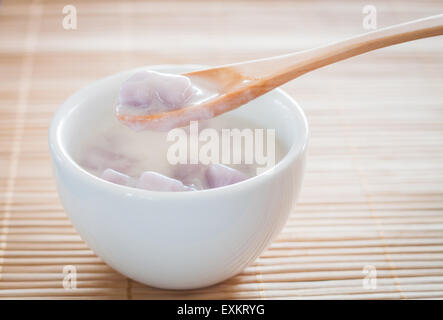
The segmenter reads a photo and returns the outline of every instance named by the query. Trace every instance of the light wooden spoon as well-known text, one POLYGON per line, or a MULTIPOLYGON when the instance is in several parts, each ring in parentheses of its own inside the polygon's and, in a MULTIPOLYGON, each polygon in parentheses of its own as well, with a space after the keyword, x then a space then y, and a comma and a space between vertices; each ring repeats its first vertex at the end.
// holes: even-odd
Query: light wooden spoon
POLYGON ((184 74, 192 80, 207 81, 217 89, 218 94, 209 100, 164 113, 140 115, 116 114, 120 120, 131 125, 140 125, 147 129, 154 130, 167 130, 171 128, 188 125, 190 120, 199 120, 211 118, 236 108, 258 97, 279 86, 304 74, 330 64, 358 55, 381 48, 422 38, 443 35, 443 14, 433 16, 385 28, 321 47, 280 56, 221 66, 184 74))

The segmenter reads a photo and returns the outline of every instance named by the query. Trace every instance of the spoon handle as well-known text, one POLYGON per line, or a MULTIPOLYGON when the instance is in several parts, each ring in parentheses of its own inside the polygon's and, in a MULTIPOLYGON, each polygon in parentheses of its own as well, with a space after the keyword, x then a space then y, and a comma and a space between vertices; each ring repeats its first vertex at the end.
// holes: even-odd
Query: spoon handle
POLYGON ((321 47, 276 57, 252 61, 248 63, 242 63, 230 65, 231 68, 240 73, 245 77, 251 79, 263 79, 262 88, 267 91, 283 84, 304 74, 330 64, 358 55, 381 48, 422 38, 443 35, 443 14, 433 16, 385 28, 364 34, 342 41, 334 43, 321 47))

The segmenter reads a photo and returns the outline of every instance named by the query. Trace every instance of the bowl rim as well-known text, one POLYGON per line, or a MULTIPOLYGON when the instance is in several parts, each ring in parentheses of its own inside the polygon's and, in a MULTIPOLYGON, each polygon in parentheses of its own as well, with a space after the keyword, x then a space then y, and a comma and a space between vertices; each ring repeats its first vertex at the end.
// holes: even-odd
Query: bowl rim
POLYGON ((122 195, 153 199, 164 198, 180 198, 184 197, 189 198, 213 195, 216 196, 220 193, 232 192, 234 193, 241 189, 250 188, 269 178, 270 175, 280 172, 286 169, 302 155, 306 149, 308 144, 310 133, 308 122, 305 114, 300 106, 290 95, 280 88, 277 88, 271 91, 287 100, 290 104, 290 111, 298 113, 304 126, 303 135, 301 144, 293 143, 281 160, 276 163, 273 167, 257 175, 237 183, 225 186, 209 189, 199 190, 188 192, 153 191, 126 186, 113 183, 94 175, 83 168, 74 160, 66 149, 61 134, 62 127, 69 117, 69 115, 84 99, 79 99, 88 91, 101 84, 114 78, 118 78, 142 70, 159 70, 183 68, 204 68, 208 66, 192 64, 163 64, 159 65, 149 65, 125 70, 97 80, 83 87, 70 96, 58 107, 53 116, 49 127, 48 140, 52 162, 58 161, 62 166, 90 183, 102 189, 117 195, 122 195))

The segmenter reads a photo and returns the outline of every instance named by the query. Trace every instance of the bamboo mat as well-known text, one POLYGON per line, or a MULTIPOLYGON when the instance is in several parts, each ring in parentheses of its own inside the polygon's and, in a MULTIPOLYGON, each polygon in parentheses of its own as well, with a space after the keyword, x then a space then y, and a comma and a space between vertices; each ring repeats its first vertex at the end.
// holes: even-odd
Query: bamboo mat
MULTIPOLYGON (((101 77, 126 69, 143 65, 173 63, 221 64, 300 50, 362 32, 362 9, 367 1, 154 1, 150 2, 120 1, 9 1, 1 1, 0 19, 0 298, 46 298, 155 299, 164 298, 209 299, 292 299, 296 298, 391 299, 443 298, 443 38, 427 39, 382 50, 330 66, 291 82, 284 88, 300 102, 307 114, 311 129, 311 139, 307 172, 298 205, 280 236, 261 257, 239 275, 219 285, 194 291, 166 291, 148 287, 130 280, 114 271, 95 256, 74 230, 57 197, 49 161, 47 142, 47 130, 52 113, 65 98, 83 86, 101 77), (78 30, 64 30, 62 8, 67 4, 76 5, 78 17, 78 30), (74 265, 77 271, 77 289, 63 289, 64 267, 74 265), (376 267, 376 288, 364 286, 365 272, 376 267)), ((379 27, 443 12, 442 1, 375 1, 379 27)))

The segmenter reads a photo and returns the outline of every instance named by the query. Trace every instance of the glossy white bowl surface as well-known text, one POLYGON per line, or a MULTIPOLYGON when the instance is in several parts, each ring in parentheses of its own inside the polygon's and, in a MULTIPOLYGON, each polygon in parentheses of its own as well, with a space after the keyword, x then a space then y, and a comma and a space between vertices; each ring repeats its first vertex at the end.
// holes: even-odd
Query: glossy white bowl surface
POLYGON ((215 284, 236 274, 257 258, 281 230, 294 206, 300 188, 304 170, 308 137, 308 126, 304 113, 294 100, 281 90, 275 90, 230 113, 240 117, 245 117, 264 128, 275 128, 277 137, 287 151, 285 157, 271 170, 248 180, 233 185, 215 189, 192 192, 157 192, 135 189, 110 183, 93 176, 75 163, 70 154, 79 136, 92 129, 98 121, 111 121, 116 93, 121 83, 137 70, 148 69, 174 73, 180 73, 197 69, 199 66, 187 65, 183 66, 152 66, 123 72, 95 82, 69 97, 54 115, 49 132, 49 144, 59 196, 65 209, 77 231, 98 256, 113 268, 131 278, 152 286, 171 289, 191 289, 215 284))

